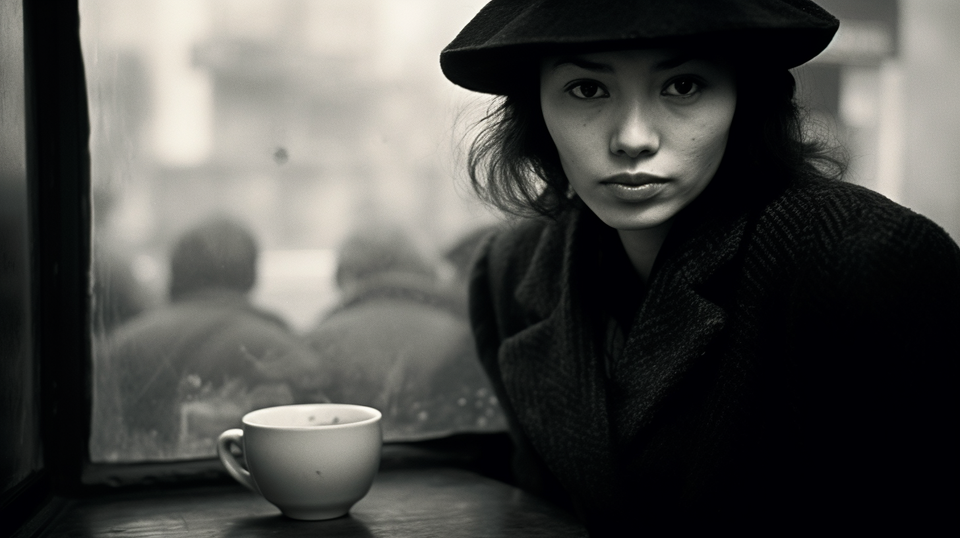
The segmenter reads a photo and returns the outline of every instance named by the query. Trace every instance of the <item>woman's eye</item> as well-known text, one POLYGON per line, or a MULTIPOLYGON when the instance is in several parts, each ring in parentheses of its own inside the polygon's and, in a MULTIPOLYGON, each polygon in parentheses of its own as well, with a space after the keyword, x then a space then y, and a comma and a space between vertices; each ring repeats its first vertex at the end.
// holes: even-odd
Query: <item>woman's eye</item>
POLYGON ((572 94, 575 97, 581 99, 592 99, 606 97, 608 96, 607 92, 599 84, 594 82, 584 81, 569 87, 568 92, 572 94))
POLYGON ((696 94, 700 89, 700 85, 693 80, 687 79, 678 79, 669 84, 663 91, 665 95, 685 97, 696 94))

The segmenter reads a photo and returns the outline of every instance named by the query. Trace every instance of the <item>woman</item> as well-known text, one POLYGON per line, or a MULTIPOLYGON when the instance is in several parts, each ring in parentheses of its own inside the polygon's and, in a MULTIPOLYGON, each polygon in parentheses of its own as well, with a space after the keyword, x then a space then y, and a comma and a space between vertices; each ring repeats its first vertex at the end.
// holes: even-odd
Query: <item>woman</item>
POLYGON ((840 182, 842 165, 817 143, 804 139, 790 69, 818 55, 832 39, 839 21, 808 0, 546 0, 493 0, 440 55, 447 78, 469 89, 504 96, 470 149, 470 170, 477 192, 504 210, 534 216, 489 239, 475 267, 471 287, 471 317, 479 354, 509 419, 515 449, 513 470, 516 484, 574 508, 593 534, 657 534, 726 529, 757 532, 842 529, 938 528, 956 507, 943 489, 956 483, 956 347, 951 333, 960 323, 960 248, 934 223, 863 188, 840 182))

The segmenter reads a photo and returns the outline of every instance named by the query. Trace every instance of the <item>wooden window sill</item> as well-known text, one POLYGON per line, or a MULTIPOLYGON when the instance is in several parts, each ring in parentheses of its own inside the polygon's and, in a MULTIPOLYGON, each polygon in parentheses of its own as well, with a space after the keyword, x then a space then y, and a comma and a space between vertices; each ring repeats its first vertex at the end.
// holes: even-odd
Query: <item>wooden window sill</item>
POLYGON ((463 469, 439 466, 381 470, 369 494, 356 505, 347 516, 327 521, 307 522, 288 519, 273 505, 238 485, 227 482, 203 486, 142 489, 102 494, 87 498, 66 500, 58 515, 51 520, 40 537, 96 537, 121 535, 127 537, 181 536, 185 537, 250 536, 341 536, 345 537, 410 536, 586 536, 586 532, 571 515, 548 503, 506 484, 463 469))

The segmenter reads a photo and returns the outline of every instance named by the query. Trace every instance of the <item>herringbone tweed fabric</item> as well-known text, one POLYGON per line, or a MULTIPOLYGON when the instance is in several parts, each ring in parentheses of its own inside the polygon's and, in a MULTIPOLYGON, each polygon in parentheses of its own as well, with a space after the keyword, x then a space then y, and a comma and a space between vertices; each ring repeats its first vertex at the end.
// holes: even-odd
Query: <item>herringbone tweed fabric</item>
POLYGON ((518 485, 575 509, 595 535, 685 534, 721 530, 762 533, 799 531, 922 529, 957 525, 955 500, 943 492, 957 483, 957 335, 960 330, 960 248, 934 223, 863 188, 837 181, 799 180, 783 191, 752 207, 728 208, 717 202, 694 217, 683 216, 670 232, 643 293, 621 299, 638 303, 621 352, 605 368, 603 328, 611 293, 631 288, 615 281, 597 237, 611 233, 583 206, 555 222, 524 221, 488 241, 474 271, 471 287, 471 317, 480 356, 510 420, 515 447, 514 476, 518 485))

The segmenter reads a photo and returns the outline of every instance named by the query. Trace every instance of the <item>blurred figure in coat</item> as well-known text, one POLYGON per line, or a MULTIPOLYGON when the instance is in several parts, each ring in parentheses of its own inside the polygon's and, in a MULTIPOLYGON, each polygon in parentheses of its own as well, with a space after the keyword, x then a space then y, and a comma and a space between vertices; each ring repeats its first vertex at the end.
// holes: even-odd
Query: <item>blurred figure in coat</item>
POLYGON ((383 412, 384 437, 386 441, 407 441, 437 438, 456 433, 475 433, 506 430, 503 416, 483 371, 477 365, 472 336, 461 305, 438 278, 439 258, 426 255, 407 234, 394 227, 381 226, 375 231, 358 231, 341 245, 336 279, 342 294, 341 304, 326 316, 307 337, 320 357, 325 372, 323 389, 333 401, 374 406, 383 412))
POLYGON ((452 276, 447 283, 448 292, 460 309, 462 317, 468 318, 468 294, 469 280, 474 262, 484 241, 499 228, 498 225, 486 225, 474 229, 460 237, 444 251, 443 257, 452 267, 453 271, 452 276))
POLYGON ((217 218, 186 232, 177 242, 171 256, 170 304, 147 313, 118 328, 108 341, 107 363, 103 369, 116 384, 114 391, 100 391, 117 396, 114 401, 101 402, 103 408, 114 406, 122 420, 118 430, 128 435, 127 443, 114 441, 106 446, 120 447, 118 457, 153 459, 214 456, 216 435, 230 427, 239 426, 241 415, 253 409, 276 405, 327 400, 320 389, 318 360, 309 347, 290 331, 283 320, 250 304, 248 294, 255 285, 258 250, 254 237, 242 226, 230 220, 217 218))

